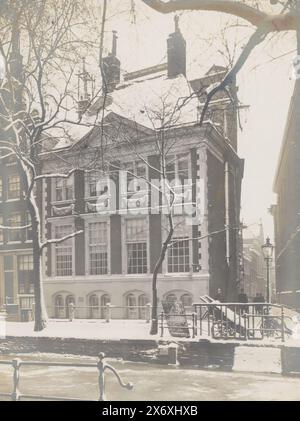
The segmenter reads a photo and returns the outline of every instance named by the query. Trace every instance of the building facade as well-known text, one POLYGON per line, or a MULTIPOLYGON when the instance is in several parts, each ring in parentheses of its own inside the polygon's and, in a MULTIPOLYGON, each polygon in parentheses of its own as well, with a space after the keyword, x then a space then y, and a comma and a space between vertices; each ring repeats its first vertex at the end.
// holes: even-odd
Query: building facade
POLYGON ((261 294, 266 298, 266 287, 265 264, 262 249, 262 245, 265 243, 262 226, 261 225, 258 233, 252 226, 250 230, 244 230, 243 235, 243 280, 242 285, 246 294, 247 294, 249 301, 253 300, 257 293, 261 294))
MULTIPOLYGON (((0 229, 0 309, 5 308, 8 315, 8 320, 22 320, 24 321, 32 319, 32 307, 34 302, 32 277, 33 269, 32 236, 32 231, 30 227, 30 218, 25 202, 19 168, 15 156, 1 145, 0 156, 0 225, 6 229, 0 229), (27 226, 27 229, 17 229, 21 226, 27 226)), ((13 38, 11 52, 9 57, 8 64, 12 77, 17 79, 22 71, 22 58, 17 40, 13 38)), ((1 99, 0 112, 2 117, 0 130, 1 138, 1 142, 10 142, 12 138, 10 130, 4 130, 3 124, 7 125, 5 118, 7 111, 10 107, 10 102, 5 93, 5 86, 1 85, 1 99)), ((16 89, 15 94, 16 101, 18 98, 18 92, 16 89)))
POLYGON ((9 158, 1 159, 0 174, 0 225, 11 227, 12 229, 0 230, 0 308, 5 306, 9 320, 30 320, 32 317, 32 306, 34 301, 33 292, 32 274, 33 266, 32 241, 32 234, 30 226, 30 216, 27 210, 23 197, 21 183, 17 163, 9 158), (20 230, 15 228, 19 226, 28 226, 28 228, 20 230))
MULTIPOLYGON (((146 305, 151 301, 152 275, 168 232, 168 218, 161 192, 152 187, 162 179, 162 158, 159 147, 163 133, 165 145, 169 145, 169 153, 164 155, 164 174, 169 183, 175 180, 175 203, 173 211, 174 235, 158 274, 158 300, 180 300, 187 308, 205 294, 214 296, 220 287, 228 300, 236 299, 240 268, 238 256, 239 244, 239 216, 243 162, 237 155, 237 136, 236 109, 224 95, 220 94, 210 106, 206 121, 200 127, 199 118, 204 104, 202 94, 208 86, 224 77, 226 69, 215 66, 201 78, 189 81, 186 75, 185 41, 177 25, 175 33, 170 35, 168 42, 168 63, 126 74, 123 81, 115 67, 121 64, 116 58, 115 38, 109 60, 104 59, 105 71, 110 75, 110 65, 114 66, 114 79, 110 77, 105 99, 100 98, 99 103, 108 103, 108 110, 94 111, 102 116, 97 126, 77 135, 70 144, 59 143, 54 150, 43 154, 43 173, 48 174, 43 181, 43 212, 45 219, 45 238, 60 239, 74 232, 78 234, 62 242, 49 245, 44 256, 45 276, 44 287, 48 311, 51 317, 60 318, 68 317, 68 306, 72 301, 76 307, 76 318, 100 318, 105 316, 105 305, 111 304, 112 317, 145 318, 146 305), (162 131, 161 109, 168 123, 162 131), (57 173, 70 174, 68 178, 54 177, 57 173), (108 161, 108 170, 103 172, 103 160, 108 161), (192 212, 183 207, 183 198, 192 212), (155 125, 160 119, 160 129, 155 125)), ((83 114, 89 96, 84 92, 79 104, 79 112, 83 114)), ((233 85, 231 89, 234 94, 237 88, 233 85)))
POLYGON ((271 207, 274 220, 275 232, 276 285, 278 302, 285 304, 294 308, 300 308, 300 264, 299 260, 300 246, 300 237, 299 233, 300 221, 300 170, 299 166, 300 150, 299 134, 300 124, 300 85, 299 80, 296 80, 293 94, 290 105, 277 171, 274 184, 274 191, 277 195, 277 204, 271 207))

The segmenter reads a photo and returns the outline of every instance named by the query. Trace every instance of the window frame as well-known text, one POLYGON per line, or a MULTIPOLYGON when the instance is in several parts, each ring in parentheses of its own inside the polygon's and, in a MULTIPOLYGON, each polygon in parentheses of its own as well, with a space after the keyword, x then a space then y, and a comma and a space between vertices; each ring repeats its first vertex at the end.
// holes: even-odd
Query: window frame
POLYGON ((75 192, 74 185, 75 187, 74 178, 74 174, 71 174, 68 178, 64 177, 61 177, 53 178, 52 183, 52 195, 53 199, 52 203, 56 204, 67 203, 73 203, 75 199, 75 192), (69 182, 71 183, 72 191, 72 195, 71 199, 66 197, 67 187, 67 183, 69 182), (62 183, 61 191, 62 189, 62 199, 58 199, 57 196, 57 189, 58 191, 57 185, 58 181, 62 183))
POLYGON ((126 274, 126 276, 146 276, 150 274, 150 255, 149 232, 149 216, 128 216, 122 219, 122 236, 123 254, 122 252, 123 258, 123 274, 126 274), (147 268, 146 272, 129 273, 128 256, 128 244, 137 244, 140 243, 146 243, 146 260, 147 268), (131 220, 144 220, 145 222, 146 233, 145 237, 145 241, 140 240, 136 241, 127 240, 127 221, 131 220))
POLYGON ((7 190, 6 194, 7 198, 7 202, 17 201, 21 199, 21 183, 20 176, 18 173, 14 173, 12 174, 8 174, 7 179, 7 190), (10 197, 10 193, 13 191, 14 193, 15 191, 18 192, 18 196, 17 194, 16 197, 10 197), (18 189, 12 190, 10 190, 10 186, 11 184, 13 185, 17 185, 18 187, 18 189), (15 178, 19 181, 13 183, 9 183, 11 178, 15 178))
POLYGON ((85 200, 95 200, 99 198, 102 194, 105 194, 105 192, 97 191, 97 185, 100 180, 103 180, 103 182, 107 181, 108 185, 108 190, 109 188, 110 178, 108 174, 106 174, 99 170, 95 170, 85 174, 85 200), (94 176, 96 180, 96 184, 95 189, 96 194, 95 195, 91 195, 91 190, 90 188, 91 184, 90 180, 92 176, 94 176), (97 175, 98 173, 99 177, 98 179, 97 175))
POLYGON ((93 277, 102 277, 107 276, 111 274, 111 261, 110 238, 110 218, 106 218, 104 217, 100 218, 95 217, 85 218, 84 228, 85 236, 85 250, 87 251, 86 255, 85 264, 85 270, 86 276, 93 277), (107 231, 107 245, 106 243, 107 250, 107 274, 91 274, 90 267, 90 244, 89 229, 89 225, 96 223, 105 223, 107 231))
MULTIPOLYGON (((22 231, 24 230, 18 229, 20 230, 15 229, 17 230, 5 230, 7 231, 6 235, 7 243, 10 244, 18 244, 22 242, 22 231), (19 236, 18 239, 11 239, 11 235, 12 235, 15 234, 19 236)), ((22 217, 21 212, 12 212, 10 218, 7 219, 7 225, 11 227, 15 227, 15 225, 14 225, 11 225, 12 216, 14 215, 14 216, 18 215, 19 217, 19 225, 16 225, 17 226, 23 227, 22 226, 22 217)))
MULTIPOLYGON (((185 230, 188 234, 186 236, 182 237, 178 235, 176 237, 176 226, 171 240, 179 241, 183 241, 188 240, 189 252, 188 256, 189 258, 189 271, 179 272, 169 271, 169 257, 170 247, 166 253, 166 257, 163 264, 163 272, 170 276, 175 276, 179 275, 186 276, 192 273, 193 263, 193 247, 192 232, 193 234, 192 226, 185 224, 185 230)), ((179 216, 173 216, 173 221, 175 227, 176 225, 176 220, 181 219, 185 221, 186 217, 177 215, 179 216)), ((164 229, 162 234, 163 238, 164 242, 167 236, 167 235, 164 229)), ((164 225, 168 223, 166 215, 163 219, 163 223, 164 225)))
MULTIPOLYGON (((57 263, 56 258, 57 254, 56 253, 57 247, 63 247, 64 242, 62 243, 56 244, 52 244, 51 250, 52 258, 52 277, 57 278, 67 279, 75 275, 75 241, 74 237, 68 240, 66 240, 71 242, 70 246, 72 250, 71 257, 72 255, 72 273, 67 275, 58 275, 57 272, 57 263)), ((64 226, 71 226, 72 228, 71 232, 75 232, 75 226, 74 222, 69 219, 64 219, 64 221, 58 224, 53 224, 51 230, 52 234, 51 238, 55 238, 56 228, 64 226)))
POLYGON ((32 277, 33 275, 34 264, 33 259, 33 254, 21 254, 17 256, 17 265, 18 285, 18 294, 21 295, 27 295, 34 294, 34 283, 33 281, 31 282, 27 280, 21 282, 25 285, 24 292, 21 291, 20 286, 21 285, 20 278, 20 272, 32 272, 32 277), (22 258, 31 258, 26 261, 28 266, 28 262, 32 264, 31 269, 21 269, 20 266, 20 259, 24 259, 22 258), (28 291, 27 288, 26 288, 28 285, 28 291))

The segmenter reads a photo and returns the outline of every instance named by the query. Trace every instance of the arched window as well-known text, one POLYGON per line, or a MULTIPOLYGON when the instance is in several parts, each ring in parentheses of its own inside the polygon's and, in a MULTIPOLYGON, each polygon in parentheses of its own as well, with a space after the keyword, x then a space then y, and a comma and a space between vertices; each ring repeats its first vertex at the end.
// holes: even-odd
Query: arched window
POLYGON ((109 302, 110 304, 110 296, 107 294, 105 294, 101 296, 101 317, 102 319, 106 318, 106 311, 107 311, 106 307, 109 302))
POLYGON ((57 295, 55 298, 54 302, 55 308, 55 318, 63 318, 65 317, 65 313, 64 302, 62 295, 57 295))
POLYGON ((96 294, 92 294, 89 299, 90 313, 90 317, 94 319, 99 317, 99 298, 96 294))
POLYGON ((174 303, 176 300, 177 302, 177 298, 175 294, 168 294, 166 297, 166 301, 169 303, 174 303))
POLYGON ((72 302, 75 306, 75 297, 72 295, 68 295, 66 298, 66 305, 65 303, 66 309, 66 318, 69 318, 69 306, 72 302))
POLYGON ((139 318, 142 319, 147 319, 148 316, 147 313, 148 310, 147 305, 149 302, 149 301, 148 297, 144 294, 143 294, 138 297, 139 314, 139 318))
POLYGON ((130 293, 131 294, 128 294, 126 298, 127 316, 130 319, 137 319, 138 317, 138 313, 136 296, 134 294, 130 293))

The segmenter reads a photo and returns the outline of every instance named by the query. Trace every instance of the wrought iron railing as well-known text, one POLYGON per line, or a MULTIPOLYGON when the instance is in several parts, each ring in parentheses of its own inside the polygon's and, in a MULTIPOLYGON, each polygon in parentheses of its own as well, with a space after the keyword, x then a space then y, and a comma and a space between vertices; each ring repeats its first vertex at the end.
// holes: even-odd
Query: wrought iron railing
POLYGON ((289 333, 289 329, 286 327, 285 320, 284 307, 280 305, 264 303, 226 303, 212 302, 210 303, 199 303, 193 304, 198 320, 198 330, 199 336, 210 336, 216 339, 230 339, 257 340, 267 338, 271 338, 281 339, 284 343, 286 333, 289 333))
POLYGON ((177 313, 170 313, 166 314, 165 312, 160 312, 160 336, 163 337, 166 329, 172 329, 175 333, 177 330, 178 337, 182 336, 183 337, 190 337, 194 338, 197 336, 197 332, 198 318, 197 313, 188 313, 181 315, 177 313))
POLYGON ((100 352, 97 363, 76 363, 58 362, 36 361, 23 361, 17 358, 10 361, 0 361, 0 365, 12 366, 13 370, 13 391, 10 393, 0 393, 0 397, 8 398, 14 401, 20 401, 21 399, 36 400, 71 401, 81 401, 84 399, 77 398, 63 397, 44 395, 38 395, 21 393, 20 388, 21 368, 26 366, 33 367, 39 366, 54 367, 77 368, 94 368, 98 369, 99 398, 98 401, 107 401, 105 391, 105 372, 108 371, 112 372, 116 377, 121 387, 130 390, 134 389, 132 383, 126 383, 124 382, 115 368, 105 362, 105 354, 100 352))

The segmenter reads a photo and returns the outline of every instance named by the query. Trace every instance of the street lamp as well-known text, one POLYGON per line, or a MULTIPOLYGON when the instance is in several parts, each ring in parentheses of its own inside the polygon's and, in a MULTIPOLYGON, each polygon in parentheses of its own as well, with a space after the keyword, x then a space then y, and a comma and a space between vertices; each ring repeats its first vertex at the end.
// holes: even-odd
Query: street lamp
POLYGON ((270 261, 271 263, 274 247, 270 241, 270 240, 269 236, 266 240, 266 242, 263 246, 262 244, 262 251, 266 262, 267 270, 267 303, 270 303, 270 261))

